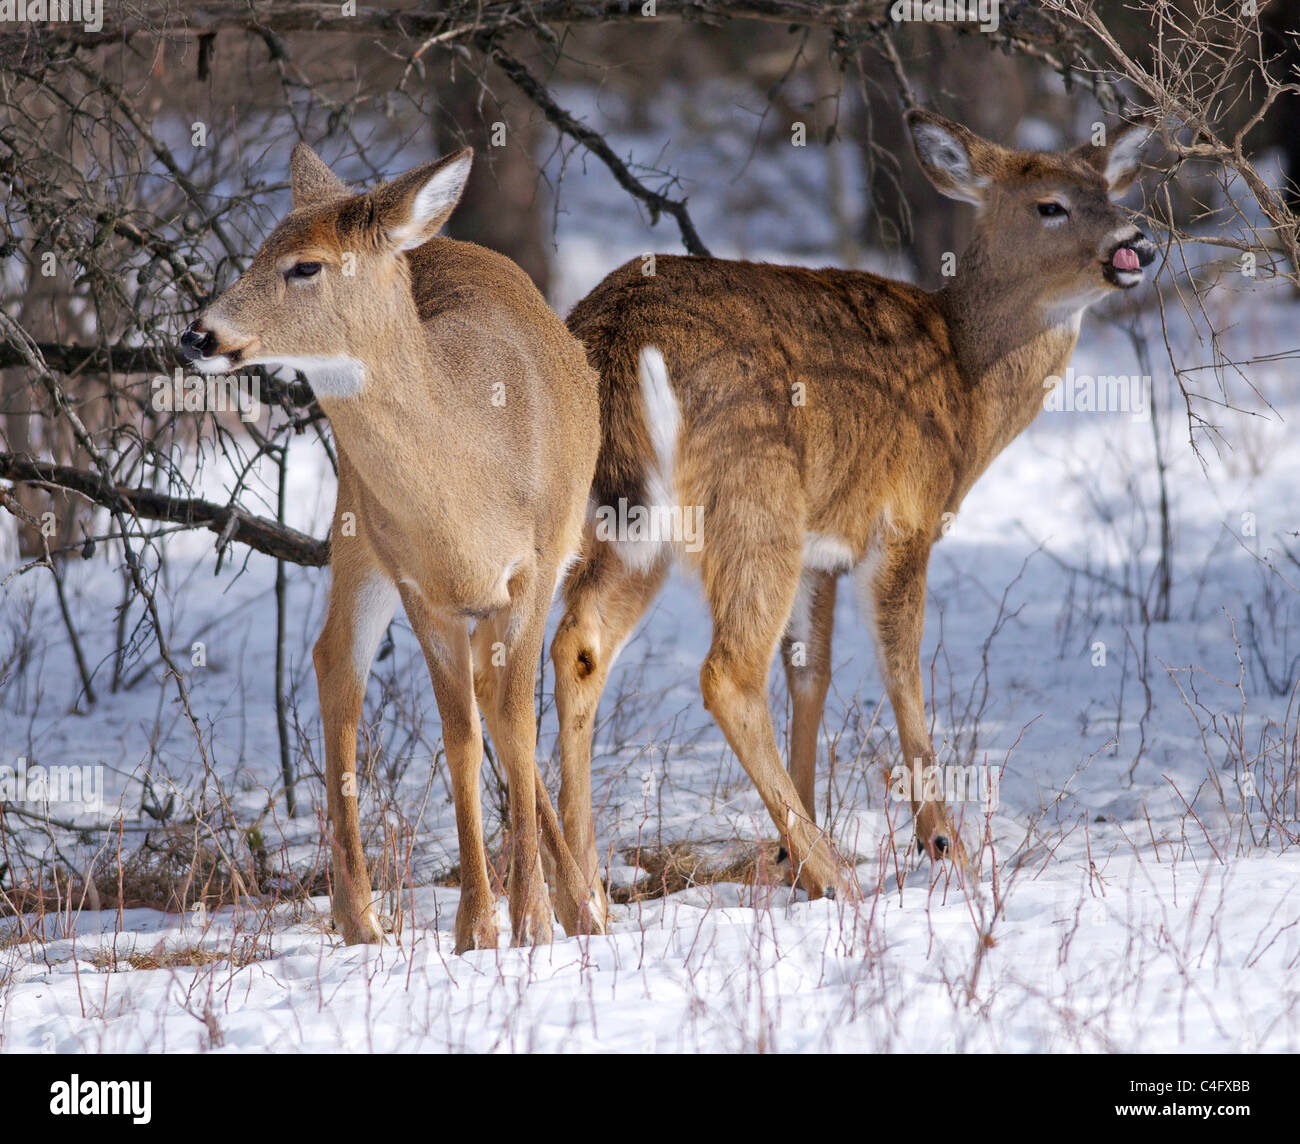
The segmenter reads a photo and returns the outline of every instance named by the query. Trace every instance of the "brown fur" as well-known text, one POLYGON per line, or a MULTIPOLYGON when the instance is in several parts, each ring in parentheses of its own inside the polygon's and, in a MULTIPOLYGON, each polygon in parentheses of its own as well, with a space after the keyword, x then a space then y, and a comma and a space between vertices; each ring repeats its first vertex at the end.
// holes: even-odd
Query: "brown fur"
POLYGON ((314 652, 324 726, 329 816, 334 835, 334 911, 346 942, 380 940, 357 814, 356 733, 370 660, 398 595, 425 654, 438 703, 455 799, 461 855, 462 895, 456 922, 457 950, 496 946, 495 903, 485 860, 479 787, 483 748, 476 693, 509 782, 512 839, 509 887, 512 936, 516 944, 551 940, 551 913, 538 850, 538 820, 555 860, 566 929, 600 928, 536 771, 533 689, 548 607, 564 561, 577 550, 598 443, 597 381, 579 346, 516 264, 483 248, 433 236, 453 209, 468 170, 468 152, 422 167, 368 194, 352 194, 301 144, 293 156, 295 208, 264 244, 246 273, 187 334, 212 369, 312 355, 345 355, 364 366, 364 381, 354 393, 355 375, 307 370, 338 440, 339 490, 332 534, 332 583, 328 619, 314 652), (441 179, 450 188, 436 215, 420 216, 418 194, 441 179), (308 280, 294 276, 302 262, 322 264, 308 280), (355 275, 343 272, 352 254, 355 275))
MULTIPOLYGON (((1140 236, 1109 199, 1105 173, 1111 148, 1089 148, 1062 155, 1007 151, 931 113, 908 118, 926 171, 944 193, 982 201, 976 235, 949 287, 935 294, 867 273, 660 255, 649 277, 638 260, 614 271, 574 309, 568 321, 601 376, 602 443, 593 486, 594 505, 644 504, 653 452, 637 358, 648 345, 661 350, 680 416, 673 475, 679 504, 702 506, 702 548, 696 560, 714 620, 712 645, 700 674, 703 696, 791 848, 794 868, 810 893, 852 890, 814 822, 814 773, 818 727, 830 675, 830 638, 837 575, 873 557, 867 588, 874 602, 880 660, 907 765, 917 769, 934 762, 925 716, 919 657, 929 550, 975 480, 1042 407, 1045 377, 1062 374, 1075 345, 1081 309, 1118 286, 1102 276, 1116 245, 1140 236), (783 635, 794 715, 789 776, 781 767, 765 693, 770 660, 783 635), (809 533, 837 539, 845 551, 844 567, 815 567, 803 550, 809 533), (1036 204, 1049 199, 1069 202, 1069 225, 1047 225, 1036 204), (934 133, 965 148, 967 169, 933 144, 934 133), (795 626, 807 653, 806 667, 791 664, 795 626), (806 605, 792 618, 802 576, 806 605)), ((570 845, 591 878, 595 860, 586 794, 594 714, 614 655, 664 580, 667 556, 640 570, 596 539, 589 517, 582 568, 566 585, 566 611, 553 645, 564 774, 561 811, 570 845)), ((935 858, 958 842, 943 804, 916 802, 917 842, 935 858)), ((1127 170, 1112 173, 1111 193, 1127 185, 1127 170)))

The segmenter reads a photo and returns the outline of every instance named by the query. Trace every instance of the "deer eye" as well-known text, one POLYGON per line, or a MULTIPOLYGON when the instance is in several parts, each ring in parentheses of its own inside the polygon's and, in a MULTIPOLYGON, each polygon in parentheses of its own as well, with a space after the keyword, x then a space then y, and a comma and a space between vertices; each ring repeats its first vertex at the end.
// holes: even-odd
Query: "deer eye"
POLYGON ((1045 218, 1062 217, 1068 217, 1069 212, 1063 205, 1056 201, 1052 200, 1042 201, 1037 203, 1037 208, 1039 215, 1045 218))
POLYGON ((287 271, 286 277, 304 279, 311 278, 319 274, 322 264, 319 262, 312 262, 304 261, 296 264, 287 271))

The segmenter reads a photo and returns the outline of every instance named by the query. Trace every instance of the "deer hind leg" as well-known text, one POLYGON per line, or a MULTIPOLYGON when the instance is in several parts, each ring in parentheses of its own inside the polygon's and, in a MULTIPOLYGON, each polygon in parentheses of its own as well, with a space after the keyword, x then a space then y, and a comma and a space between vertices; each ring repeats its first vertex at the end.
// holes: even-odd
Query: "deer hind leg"
MULTIPOLYGON (((623 644, 663 583, 670 562, 663 556, 646 569, 629 568, 611 547, 588 539, 589 559, 575 570, 566 589, 566 608, 551 646, 560 737, 562 779, 560 809, 565 837, 580 867, 591 906, 591 926, 602 933, 607 916, 607 902, 596 851, 591 802, 591 755, 596 713, 609 672, 623 644)), ((561 890, 555 901, 561 922, 571 935, 581 923, 579 903, 561 890)))
MULTIPOLYGON (((358 806, 359 790, 356 769, 356 735, 363 704, 366 682, 375 652, 396 609, 399 594, 363 536, 342 537, 336 527, 332 562, 332 576, 327 621, 313 651, 322 716, 326 762, 327 813, 332 832, 333 908, 335 920, 347 945, 383 941, 383 933, 373 907, 371 885, 362 845, 358 806)), ((339 512, 351 506, 341 468, 339 512)))
POLYGON ((802 565, 802 504, 786 490, 796 488, 797 476, 791 471, 785 488, 772 485, 780 463, 764 457, 764 480, 738 466, 722 477, 713 471, 710 501, 726 508, 712 514, 705 503, 704 521, 712 521, 700 565, 714 624, 712 645, 701 671, 702 699, 757 788, 788 849, 800 884, 813 896, 853 893, 851 883, 837 863, 829 843, 812 822, 794 783, 781 762, 767 700, 766 677, 795 600, 802 565), (760 502, 754 489, 766 490, 760 502))
POLYGON ((455 953, 471 950, 497 947, 496 907, 486 862, 481 801, 482 731, 474 691, 470 643, 466 621, 461 616, 450 616, 430 608, 413 587, 403 585, 403 602, 428 665, 440 716, 444 748, 451 777, 457 824, 460 865, 460 900, 455 923, 455 953))
POLYGON ((887 546, 877 564, 864 566, 865 584, 874 607, 874 617, 884 682, 896 720, 913 809, 918 849, 937 861, 955 845, 960 847, 940 791, 938 798, 932 798, 924 780, 925 769, 935 764, 935 754, 926 724, 920 654, 924 622, 927 568, 931 543, 928 535, 917 533, 887 546))
POLYGON ((782 641, 782 657, 793 713, 790 743, 789 770, 809 820, 816 822, 815 781, 818 734, 831 675, 831 642, 836 594, 836 574, 806 569, 802 574, 794 607, 782 641))

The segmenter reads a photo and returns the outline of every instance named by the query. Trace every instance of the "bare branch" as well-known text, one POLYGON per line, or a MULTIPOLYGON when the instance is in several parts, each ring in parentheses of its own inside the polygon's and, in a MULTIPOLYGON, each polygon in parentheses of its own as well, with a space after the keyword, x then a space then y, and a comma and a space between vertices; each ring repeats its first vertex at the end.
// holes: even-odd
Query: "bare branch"
POLYGON ((691 255, 710 256, 710 252, 698 235, 687 209, 685 200, 673 200, 662 194, 651 190, 633 175, 600 134, 578 121, 556 103, 544 86, 522 63, 494 41, 484 38, 480 45, 485 54, 533 101, 556 128, 584 146, 607 166, 621 186, 650 209, 653 224, 662 212, 671 215, 678 223, 684 247, 691 255))
POLYGON ((256 516, 235 505, 220 505, 198 498, 176 498, 148 488, 129 488, 105 482, 98 474, 73 467, 37 462, 8 453, 0 453, 0 477, 41 487, 56 487, 80 494, 96 504, 144 519, 173 523, 192 528, 206 528, 226 540, 233 540, 272 557, 305 566, 320 567, 329 563, 329 544, 272 520, 256 516))

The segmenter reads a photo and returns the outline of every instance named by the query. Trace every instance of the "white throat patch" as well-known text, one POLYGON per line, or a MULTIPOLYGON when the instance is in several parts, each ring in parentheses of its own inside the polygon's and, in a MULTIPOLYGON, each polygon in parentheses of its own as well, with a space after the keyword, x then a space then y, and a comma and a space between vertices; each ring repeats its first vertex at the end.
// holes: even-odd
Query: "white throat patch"
POLYGON ((283 356, 259 358, 256 364, 281 367, 299 371, 304 375, 318 398, 341 399, 356 397, 363 391, 366 380, 365 367, 361 361, 346 355, 312 355, 308 356, 283 356))

